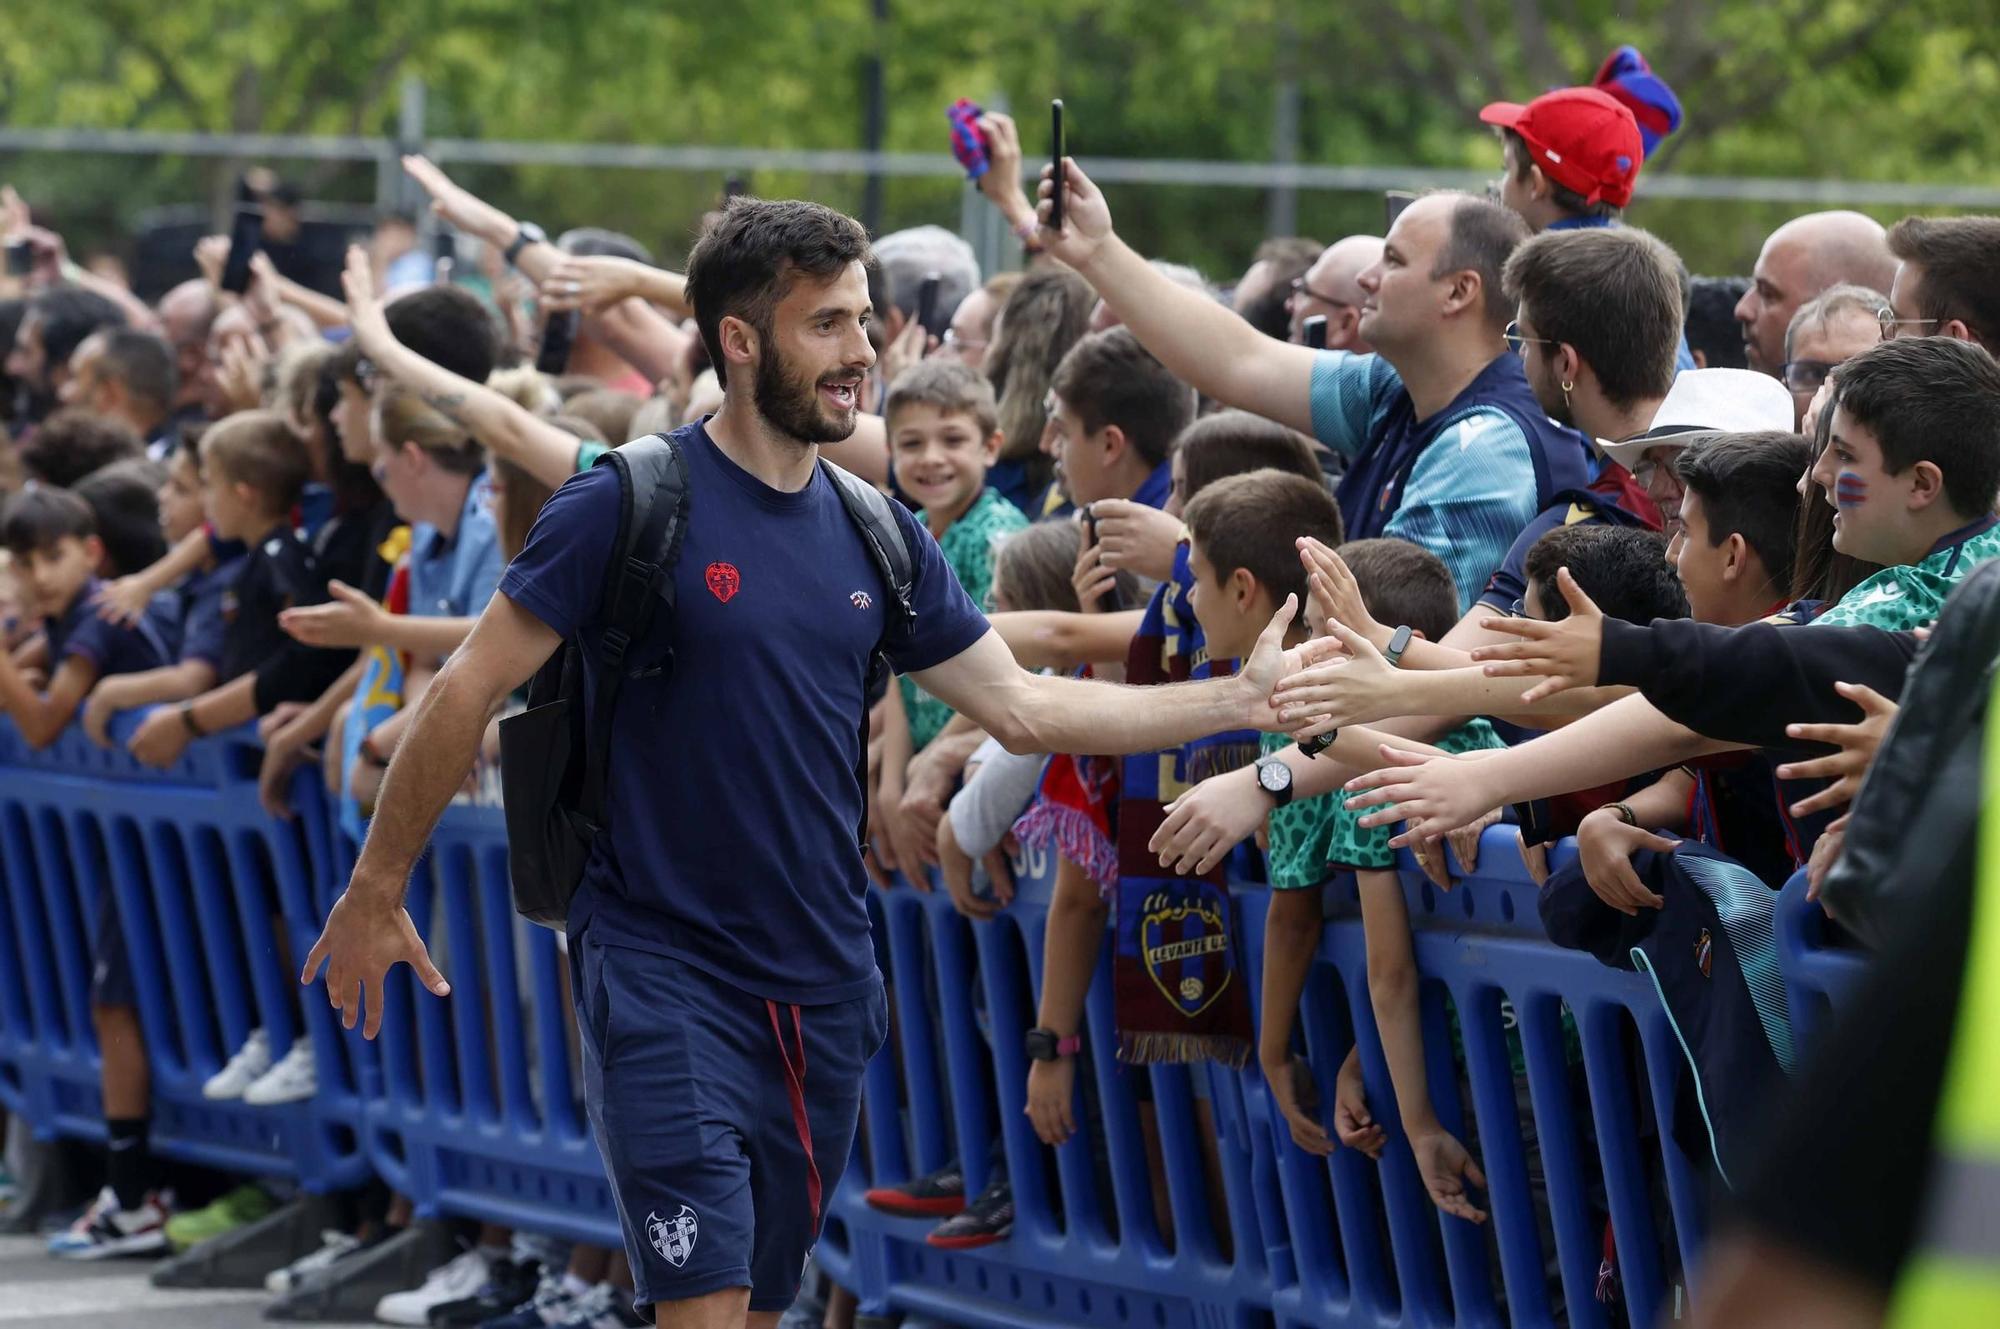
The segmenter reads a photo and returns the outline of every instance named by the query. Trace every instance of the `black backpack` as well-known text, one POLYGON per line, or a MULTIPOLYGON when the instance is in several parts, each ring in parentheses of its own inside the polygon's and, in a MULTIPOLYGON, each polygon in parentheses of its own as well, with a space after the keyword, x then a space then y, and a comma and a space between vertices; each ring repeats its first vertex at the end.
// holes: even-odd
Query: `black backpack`
MULTIPOLYGON (((684 535, 690 498, 686 461, 675 438, 657 433, 609 451, 595 462, 617 470, 623 499, 614 548, 594 623, 601 625, 595 705, 585 726, 583 643, 574 635, 543 665, 530 683, 526 710, 500 723, 501 775, 511 881, 517 912, 535 923, 561 930, 594 841, 605 825, 607 767, 618 700, 624 680, 670 669, 671 657, 634 669, 624 659, 632 644, 645 639, 657 612, 674 612, 673 571, 684 535)), ((912 622, 913 565, 905 538, 886 496, 858 477, 822 461, 889 592, 887 627, 912 622)), ((887 663, 878 649, 871 662, 870 695, 887 675, 887 663)), ((864 788, 867 720, 862 716, 861 765, 864 788)))

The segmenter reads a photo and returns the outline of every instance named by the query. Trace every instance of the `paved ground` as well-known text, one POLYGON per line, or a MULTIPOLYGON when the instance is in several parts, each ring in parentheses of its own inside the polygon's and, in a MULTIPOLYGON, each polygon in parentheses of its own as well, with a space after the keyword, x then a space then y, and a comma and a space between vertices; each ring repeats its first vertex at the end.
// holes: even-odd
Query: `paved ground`
POLYGON ((151 1262, 72 1263, 49 1258, 42 1238, 0 1236, 0 1329, 81 1329, 85 1326, 143 1326, 147 1329, 245 1329, 266 1324, 260 1312, 271 1298, 259 1291, 194 1291, 154 1289, 148 1281, 151 1262))

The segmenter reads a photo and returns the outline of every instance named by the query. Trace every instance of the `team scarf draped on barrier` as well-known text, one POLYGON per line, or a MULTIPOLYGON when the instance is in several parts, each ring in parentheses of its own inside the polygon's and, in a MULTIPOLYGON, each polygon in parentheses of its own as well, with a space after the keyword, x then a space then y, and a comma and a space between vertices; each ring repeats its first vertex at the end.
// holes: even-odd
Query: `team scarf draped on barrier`
MULTIPOLYGON (((1248 730, 1222 733, 1175 748, 1123 757, 1059 756, 1050 761, 1035 803, 1016 825, 1024 843, 1054 847, 1112 893, 1114 904, 1114 1009, 1121 1061, 1136 1063, 1212 1060, 1237 1068, 1246 1063, 1253 1044, 1250 1010, 1226 873, 1220 866, 1201 879, 1171 876, 1147 847, 1173 797, 1202 780, 1246 765, 1258 755, 1258 735, 1248 730)), ((1197 680, 1232 673, 1234 662, 1211 662, 1191 608, 1188 545, 1178 548, 1172 580, 1156 590, 1127 654, 1126 683, 1149 685, 1197 680)))

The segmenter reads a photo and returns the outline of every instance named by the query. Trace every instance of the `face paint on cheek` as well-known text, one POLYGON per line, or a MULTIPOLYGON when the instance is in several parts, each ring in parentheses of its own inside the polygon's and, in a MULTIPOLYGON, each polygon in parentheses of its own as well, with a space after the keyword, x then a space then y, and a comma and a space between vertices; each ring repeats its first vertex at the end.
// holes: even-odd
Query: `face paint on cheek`
POLYGON ((1842 509, 1858 507, 1866 502, 1868 491, 1867 483, 1861 476, 1849 471, 1841 471, 1836 476, 1835 499, 1837 507, 1842 509))

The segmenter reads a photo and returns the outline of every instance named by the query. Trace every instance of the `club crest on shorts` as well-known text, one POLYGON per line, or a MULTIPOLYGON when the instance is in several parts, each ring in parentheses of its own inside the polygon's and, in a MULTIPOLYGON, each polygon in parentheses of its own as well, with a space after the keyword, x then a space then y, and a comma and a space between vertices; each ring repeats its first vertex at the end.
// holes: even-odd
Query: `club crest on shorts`
POLYGON ((663 1219, 656 1212, 649 1212, 646 1222, 646 1231, 650 1242, 660 1255, 676 1268, 683 1267, 691 1255, 697 1239, 698 1222, 696 1214, 690 1207, 683 1205, 672 1219, 663 1219))

